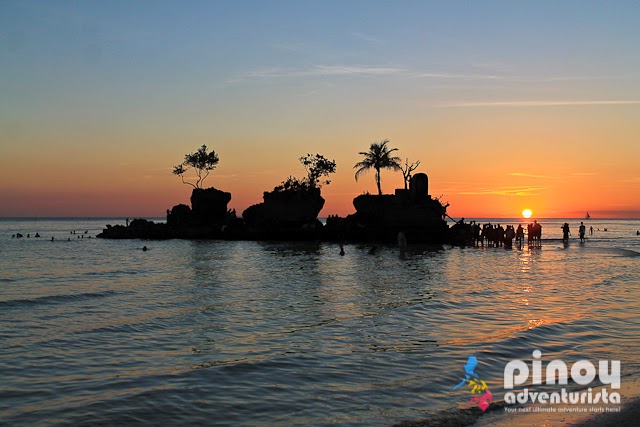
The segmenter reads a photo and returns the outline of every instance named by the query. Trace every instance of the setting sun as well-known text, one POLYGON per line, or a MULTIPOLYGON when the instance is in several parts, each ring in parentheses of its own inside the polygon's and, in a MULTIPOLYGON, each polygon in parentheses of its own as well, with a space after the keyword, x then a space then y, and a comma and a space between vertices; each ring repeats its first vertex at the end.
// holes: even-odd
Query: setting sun
POLYGON ((523 217, 528 219, 529 218, 532 216, 532 211, 530 209, 526 209, 522 211, 522 215, 523 217))

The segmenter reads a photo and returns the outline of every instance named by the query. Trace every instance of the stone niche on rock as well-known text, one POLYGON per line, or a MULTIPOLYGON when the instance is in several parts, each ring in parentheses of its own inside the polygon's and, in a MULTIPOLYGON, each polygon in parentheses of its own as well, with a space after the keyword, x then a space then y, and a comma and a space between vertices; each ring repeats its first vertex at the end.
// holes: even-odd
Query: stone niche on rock
POLYGON ((255 227, 265 226, 280 227, 300 227, 315 222, 319 213, 323 208, 325 201, 321 196, 320 188, 313 188, 306 190, 292 190, 265 192, 263 196, 264 202, 249 207, 243 213, 243 219, 247 225, 255 227))
POLYGON ((220 224, 224 222, 227 214, 227 206, 231 198, 231 193, 225 192, 212 187, 212 188, 203 189, 197 188, 192 191, 191 199, 191 215, 194 225, 209 225, 220 224))

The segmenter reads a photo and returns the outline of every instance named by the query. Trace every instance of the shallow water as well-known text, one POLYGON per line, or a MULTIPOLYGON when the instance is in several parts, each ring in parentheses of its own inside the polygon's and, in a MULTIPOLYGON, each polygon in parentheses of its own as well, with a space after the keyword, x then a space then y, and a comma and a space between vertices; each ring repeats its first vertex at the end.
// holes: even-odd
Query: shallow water
MULTIPOLYGON (((503 366, 511 359, 530 359, 533 349, 541 349, 544 360, 620 359, 624 376, 639 373, 640 237, 635 236, 640 220, 592 220, 587 223, 603 230, 582 245, 574 239, 566 248, 557 240, 545 241, 541 250, 517 250, 411 246, 403 259, 394 247, 380 247, 374 256, 362 245, 346 245, 343 258, 335 244, 191 241, 111 241, 92 238, 109 220, 2 220, 0 226, 0 424, 190 424, 302 424, 387 425, 398 421, 423 419, 447 409, 468 406, 468 393, 450 391, 464 376, 463 365, 471 353, 480 360, 478 371, 498 400, 502 395, 503 366), (15 232, 42 234, 42 238, 11 239, 15 232), (87 233, 83 239, 69 233, 72 229, 87 233)), ((543 238, 560 239, 563 220, 543 220, 543 238)), ((575 232, 580 221, 571 220, 575 232)))

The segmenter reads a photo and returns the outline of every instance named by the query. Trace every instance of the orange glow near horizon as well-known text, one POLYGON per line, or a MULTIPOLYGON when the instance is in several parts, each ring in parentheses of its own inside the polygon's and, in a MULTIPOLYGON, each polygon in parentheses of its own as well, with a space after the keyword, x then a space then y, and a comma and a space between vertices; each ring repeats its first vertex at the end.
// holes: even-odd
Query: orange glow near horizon
MULTIPOLYGON (((512 217, 525 206, 535 206, 537 218, 582 218, 588 210, 594 219, 615 217, 640 218, 640 182, 634 162, 640 155, 640 148, 631 145, 618 149, 618 154, 608 151, 603 153, 587 144, 581 163, 563 162, 574 148, 540 146, 542 167, 535 168, 525 162, 523 154, 513 151, 513 166, 506 168, 487 167, 481 160, 481 153, 465 150, 451 156, 443 144, 423 145, 423 138, 407 133, 391 139, 391 147, 399 147, 399 157, 423 161, 415 172, 428 173, 430 194, 449 204, 448 213, 455 218, 479 218, 512 217)), ((171 174, 171 165, 178 163, 184 154, 197 148, 199 144, 187 143, 176 144, 168 137, 155 147, 149 142, 136 145, 132 136, 130 147, 104 145, 98 159, 92 152, 98 148, 70 146, 61 140, 43 148, 40 156, 34 157, 20 148, 26 144, 5 147, 6 156, 0 157, 0 216, 44 217, 58 216, 164 217, 166 210, 180 203, 189 204, 191 188, 171 174), (33 174, 26 174, 23 167, 26 163, 32 166, 33 174)), ((297 158, 305 154, 318 152, 337 161, 337 173, 330 177, 331 184, 322 188, 325 205, 319 216, 336 215, 345 216, 354 212, 352 199, 365 192, 377 193, 373 171, 365 174, 356 183, 353 167, 370 142, 383 139, 350 135, 324 145, 319 136, 299 145, 293 138, 285 141, 267 140, 259 145, 248 138, 234 138, 216 145, 208 144, 220 154, 220 164, 205 181, 205 186, 213 186, 233 194, 229 206, 240 214, 250 205, 261 202, 263 192, 271 190, 290 175, 301 177, 306 173, 297 158), (274 149, 265 153, 264 144, 274 149)), ((400 172, 382 170, 382 187, 386 195, 404 186, 400 172)), ((449 134, 432 134, 427 140, 462 141, 469 136, 457 129, 449 134)), ((491 147, 490 135, 482 135, 479 129, 471 128, 470 133, 476 132, 476 140, 491 147)), ((506 150, 508 145, 500 146, 499 151, 506 150)))
MULTIPOLYGON (((638 184, 623 173, 611 171, 607 180, 605 171, 589 174, 547 172, 558 176, 553 178, 537 177, 530 173, 485 171, 481 165, 475 166, 471 164, 461 169, 448 169, 446 165, 435 164, 432 168, 420 168, 416 171, 429 174, 429 189, 432 197, 441 197, 442 203, 451 203, 448 212, 452 217, 480 218, 513 217, 522 205, 536 206, 536 218, 563 217, 582 218, 588 210, 594 219, 613 217, 640 217, 640 192, 633 190, 638 184)), ((131 164, 119 166, 114 159, 111 168, 103 166, 90 169, 89 165, 71 166, 65 169, 27 176, 19 182, 4 180, 0 187, 0 216, 22 216, 26 217, 67 216, 164 217, 166 210, 179 203, 190 204, 191 187, 182 184, 170 171, 170 161, 181 158, 179 154, 147 163, 142 154, 139 160, 132 156, 131 164)), ((205 186, 213 186, 233 194, 229 206, 240 214, 250 205, 261 202, 263 191, 269 191, 289 175, 303 177, 304 171, 297 161, 297 157, 272 162, 278 169, 259 169, 258 160, 247 157, 236 159, 221 155, 221 164, 205 182, 205 186)), ((345 158, 334 156, 327 149, 321 153, 338 161, 338 171, 331 179, 332 183, 321 190, 326 203, 320 217, 335 214, 345 216, 354 212, 352 199, 365 192, 376 194, 374 173, 365 174, 358 182, 354 181, 352 166, 359 158, 351 153, 345 158)), ((382 173, 382 186, 384 194, 392 194, 395 188, 403 188, 402 175, 385 169, 382 173)), ((20 176, 21 172, 17 165, 0 160, 0 168, 10 176, 20 176)), ((45 157, 36 170, 46 171, 45 157)), ((424 154, 410 157, 427 159, 432 157, 424 154)))
POLYGON ((531 218, 533 214, 531 210, 529 209, 524 209, 522 212, 522 217, 526 219, 527 219, 531 218))

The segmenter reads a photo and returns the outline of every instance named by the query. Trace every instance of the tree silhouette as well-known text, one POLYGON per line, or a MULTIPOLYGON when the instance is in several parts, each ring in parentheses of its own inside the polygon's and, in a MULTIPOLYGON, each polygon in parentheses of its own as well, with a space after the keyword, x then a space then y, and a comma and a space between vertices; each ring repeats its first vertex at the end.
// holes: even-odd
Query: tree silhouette
POLYGON ((319 181, 322 176, 328 176, 332 173, 335 173, 336 167, 336 161, 328 159, 319 154, 312 155, 307 153, 307 155, 299 158, 299 160, 304 166, 307 173, 307 179, 308 183, 311 188, 319 187, 330 184, 331 180, 319 181))
POLYGON ((400 158, 396 156, 391 156, 391 153, 398 150, 397 148, 392 148, 386 147, 390 140, 386 139, 380 142, 375 142, 371 144, 368 152, 360 152, 359 154, 363 155, 364 159, 353 166, 358 169, 355 174, 356 181, 358 180, 359 176, 370 169, 373 169, 377 172, 375 177, 379 195, 382 195, 381 184, 381 169, 385 168, 395 170, 401 170, 400 158))
POLYGON ((300 179, 290 176, 278 186, 273 189, 277 192, 286 191, 307 191, 314 188, 320 188, 321 186, 330 184, 330 180, 321 181, 320 178, 336 172, 336 162, 319 154, 312 155, 308 154, 298 159, 306 169, 307 173, 307 177, 300 179))
POLYGON ((195 153, 186 154, 184 162, 174 167, 172 174, 180 176, 183 183, 190 185, 197 189, 201 189, 203 182, 208 176, 212 170, 216 167, 219 162, 219 158, 213 149, 208 154, 206 145, 202 145, 195 153), (184 179, 184 174, 191 168, 193 168, 197 177, 196 183, 186 182, 184 179))
POLYGON ((401 170, 403 174, 405 190, 407 190, 412 176, 411 173, 420 165, 420 161, 419 160, 410 164, 409 165, 408 157, 405 162, 405 165, 401 167, 401 170))

